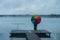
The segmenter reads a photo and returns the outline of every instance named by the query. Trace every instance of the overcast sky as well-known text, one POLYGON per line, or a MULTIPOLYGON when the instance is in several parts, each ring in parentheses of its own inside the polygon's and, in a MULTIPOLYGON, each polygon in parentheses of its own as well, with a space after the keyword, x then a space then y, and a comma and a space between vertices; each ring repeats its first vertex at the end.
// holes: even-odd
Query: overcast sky
POLYGON ((17 14, 41 14, 42 16, 42 14, 46 15, 54 13, 52 14, 60 14, 60 0, 0 0, 0 15, 4 14, 3 15, 9 14, 7 15, 11 14, 9 15, 14 14, 15 16, 15 14, 19 15, 17 14))

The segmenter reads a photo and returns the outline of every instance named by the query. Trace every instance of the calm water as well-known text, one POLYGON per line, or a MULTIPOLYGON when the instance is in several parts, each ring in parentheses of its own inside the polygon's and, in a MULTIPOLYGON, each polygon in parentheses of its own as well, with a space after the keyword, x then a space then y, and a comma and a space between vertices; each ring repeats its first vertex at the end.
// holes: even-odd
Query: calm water
MULTIPOLYGON (((0 40, 10 40, 9 35, 11 34, 9 34, 11 30, 15 29, 22 30, 33 30, 33 25, 31 21, 31 17, 0 17, 0 40), (18 28, 17 25, 17 24, 19 24, 18 28)), ((38 30, 42 29, 50 31, 52 34, 51 36, 53 40, 60 40, 60 18, 48 18, 42 17, 42 20, 40 24, 39 23, 37 28, 38 30)), ((20 38, 19 40, 26 40, 24 39, 26 38, 22 39, 24 38, 20 38)), ((18 40, 18 39, 19 38, 14 38, 14 40, 18 40)), ((44 38, 44 40, 45 40, 45 39, 44 38)))

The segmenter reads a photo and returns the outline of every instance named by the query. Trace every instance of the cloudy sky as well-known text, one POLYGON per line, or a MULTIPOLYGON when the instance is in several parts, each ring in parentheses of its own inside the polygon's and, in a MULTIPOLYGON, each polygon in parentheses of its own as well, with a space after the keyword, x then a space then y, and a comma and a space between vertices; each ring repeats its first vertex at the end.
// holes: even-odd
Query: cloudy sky
POLYGON ((0 15, 8 15, 15 14, 13 15, 17 14, 15 15, 24 14, 42 14, 46 15, 51 14, 60 14, 60 0, 0 0, 0 15))

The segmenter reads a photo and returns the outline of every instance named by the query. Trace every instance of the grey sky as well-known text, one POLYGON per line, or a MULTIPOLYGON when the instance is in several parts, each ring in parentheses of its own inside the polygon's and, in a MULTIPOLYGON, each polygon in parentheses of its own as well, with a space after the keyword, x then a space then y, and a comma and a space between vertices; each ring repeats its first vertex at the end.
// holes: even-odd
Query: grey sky
POLYGON ((16 15, 21 14, 48 14, 46 15, 54 13, 52 14, 60 14, 60 0, 0 0, 0 15, 4 14, 3 15, 9 14, 7 15, 11 14, 9 15, 14 14, 18 14, 16 15))

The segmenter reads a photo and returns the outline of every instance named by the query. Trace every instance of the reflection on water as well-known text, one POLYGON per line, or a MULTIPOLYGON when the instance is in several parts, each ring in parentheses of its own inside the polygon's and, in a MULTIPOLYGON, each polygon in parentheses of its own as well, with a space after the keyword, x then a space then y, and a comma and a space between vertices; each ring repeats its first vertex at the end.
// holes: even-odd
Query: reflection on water
MULTIPOLYGON (((16 29, 17 29, 17 25, 13 24, 16 23, 20 23, 19 26, 19 30, 33 30, 33 24, 31 22, 31 17, 0 17, 0 40, 10 40, 10 38, 9 38, 11 30, 16 29), (23 23, 23 24, 22 25, 22 23, 23 23)), ((51 33, 52 40, 60 40, 60 18, 43 18, 42 16, 42 22, 39 24, 37 29, 40 30, 40 29, 44 29, 50 31, 51 33)), ((22 39, 17 38, 15 39, 14 37, 14 40, 27 40, 24 38, 25 39, 21 38, 22 39)), ((41 39, 44 40, 49 40, 47 39, 41 39)))

